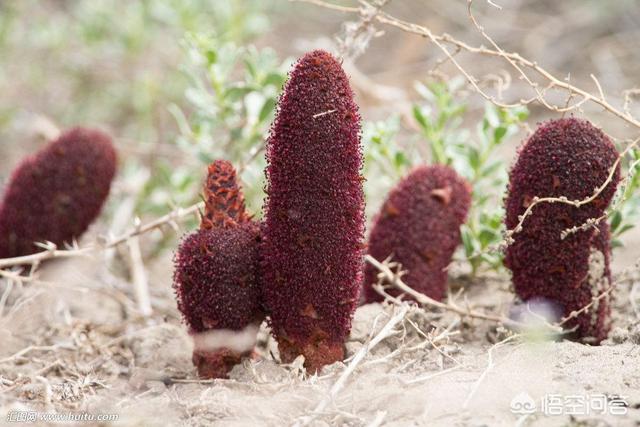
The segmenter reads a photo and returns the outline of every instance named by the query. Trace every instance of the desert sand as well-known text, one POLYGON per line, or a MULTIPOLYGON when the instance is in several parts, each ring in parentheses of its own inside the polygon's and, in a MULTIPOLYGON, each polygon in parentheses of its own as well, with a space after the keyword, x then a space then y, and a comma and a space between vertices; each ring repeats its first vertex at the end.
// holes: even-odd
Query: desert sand
MULTIPOLYGON (((278 363, 277 346, 263 323, 255 356, 234 368, 228 380, 198 381, 191 360, 192 342, 180 320, 171 291, 170 259, 158 261, 151 278, 154 313, 146 318, 137 314, 129 283, 117 281, 100 260, 88 258, 53 262, 45 266, 38 280, 16 285, 4 302, 1 330, 0 377, 3 381, 0 401, 3 415, 15 411, 69 412, 94 414, 118 414, 118 425, 207 425, 226 426, 343 425, 356 426, 487 425, 494 426, 637 425, 640 420, 640 330, 629 302, 629 288, 618 287, 614 301, 614 327, 609 340, 597 347, 566 341, 552 341, 516 334, 499 324, 412 305, 368 304, 357 309, 347 346, 348 359, 325 368, 319 375, 307 375, 300 359, 288 365, 278 363), (355 354, 365 355, 355 363, 355 354)), ((507 313, 514 300, 506 277, 470 281, 461 277, 452 279, 451 299, 475 309, 493 313, 507 313)))

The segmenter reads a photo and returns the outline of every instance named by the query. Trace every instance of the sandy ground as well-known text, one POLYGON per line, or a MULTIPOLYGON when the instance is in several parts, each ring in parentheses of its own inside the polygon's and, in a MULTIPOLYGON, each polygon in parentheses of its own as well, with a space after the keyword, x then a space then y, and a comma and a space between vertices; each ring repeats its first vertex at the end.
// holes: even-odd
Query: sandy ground
MULTIPOLYGON (((336 394, 330 392, 348 366, 340 362, 328 367, 318 376, 307 376, 301 368, 301 359, 287 366, 277 363, 277 349, 263 324, 256 357, 233 369, 230 380, 198 381, 190 360, 192 343, 179 318, 170 289, 170 262, 167 258, 150 267, 151 291, 154 314, 146 319, 138 314, 130 284, 116 278, 103 258, 56 261, 45 265, 38 281, 14 285, 7 298, 0 322, 0 412, 2 425, 10 411, 81 412, 92 414, 119 414, 117 425, 200 425, 237 426, 330 425, 441 426, 520 425, 526 426, 605 425, 640 425, 640 328, 629 303, 628 288, 617 288, 614 331, 605 345, 593 347, 571 342, 552 342, 514 336, 500 325, 412 307, 391 329, 391 333, 369 350, 336 394), (514 413, 511 406, 527 401, 538 409, 532 414, 514 413), (548 411, 563 411, 562 415, 544 415, 541 400, 551 398, 548 411), (613 408, 620 397, 628 406, 613 408), (609 414, 610 410, 626 412, 622 415, 609 414)), ((456 302, 496 313, 507 313, 513 299, 506 279, 453 280, 456 302)), ((392 305, 371 304, 358 308, 348 344, 349 364, 353 355, 367 347, 400 308, 392 305)))

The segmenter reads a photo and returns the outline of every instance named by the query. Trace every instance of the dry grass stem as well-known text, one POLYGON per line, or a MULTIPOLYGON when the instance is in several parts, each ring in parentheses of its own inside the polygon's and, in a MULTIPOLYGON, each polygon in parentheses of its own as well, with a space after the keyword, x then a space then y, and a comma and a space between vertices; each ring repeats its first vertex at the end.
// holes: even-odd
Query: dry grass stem
POLYGON ((383 340, 394 333, 395 326, 403 320, 409 309, 409 305, 405 304, 398 307, 394 314, 380 331, 356 353, 338 379, 333 385, 329 391, 328 395, 321 401, 317 405, 310 415, 303 417, 294 424, 296 426, 305 426, 310 424, 318 415, 322 414, 330 403, 335 401, 335 399, 344 386, 349 377, 355 370, 359 364, 369 352, 372 349, 383 340))
POLYGON ((152 313, 152 309, 147 278, 139 243, 139 238, 136 236, 128 240, 127 244, 129 249, 131 277, 134 287, 137 305, 140 312, 143 316, 150 316, 152 313))

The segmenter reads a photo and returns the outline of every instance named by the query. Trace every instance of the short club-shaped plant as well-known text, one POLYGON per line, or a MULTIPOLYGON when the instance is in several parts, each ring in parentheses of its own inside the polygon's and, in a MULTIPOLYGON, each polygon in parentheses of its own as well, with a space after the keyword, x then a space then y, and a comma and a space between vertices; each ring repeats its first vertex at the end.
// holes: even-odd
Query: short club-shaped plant
POLYGON ((202 216, 200 229, 190 234, 183 239, 175 255, 174 289, 176 293, 179 308, 194 340, 193 362, 202 378, 226 378, 230 370, 244 358, 252 354, 259 326, 265 316, 261 308, 258 275, 258 251, 260 239, 260 226, 255 222, 250 220, 245 211, 242 192, 237 183, 233 166, 226 161, 217 161, 209 166, 209 174, 204 188, 205 210, 202 216))
POLYGON ((66 131, 38 152, 26 158, 14 171, 8 183, 0 205, 0 258, 28 255, 41 250, 35 243, 42 242, 51 242, 60 247, 80 237, 99 214, 108 195, 116 169, 116 154, 110 137, 101 131, 77 127, 66 131))
POLYGON ((611 284, 611 276, 609 267, 610 249, 608 226, 603 223, 596 227, 588 222, 602 217, 616 190, 620 174, 618 166, 608 184, 603 188, 618 157, 617 149, 606 135, 587 121, 574 118, 566 118, 543 123, 520 149, 517 161, 511 170, 506 205, 506 228, 515 231, 506 252, 505 265, 511 270, 516 294, 524 301, 541 300, 556 307, 563 317, 571 317, 564 325, 575 337, 589 343, 598 343, 606 337, 610 328, 608 291, 611 284), (547 197, 556 198, 566 197, 569 201, 585 200, 597 193, 590 202, 579 206, 559 202, 535 204, 529 216, 523 217, 525 212, 537 198, 547 197))
MULTIPOLYGON (((388 259, 398 264, 404 272, 403 281, 413 289, 436 300, 442 300, 446 295, 448 274, 446 268, 450 264, 454 251, 461 241, 460 226, 465 221, 471 200, 470 185, 450 167, 440 165, 417 167, 398 183, 388 196, 375 219, 370 234, 367 248, 369 255, 380 261, 388 259)), ((368 263, 365 269, 364 292, 365 302, 383 301, 383 297, 373 287, 378 283, 379 271, 368 263)), ((388 289, 389 294, 396 296, 399 292, 394 289, 388 289)))

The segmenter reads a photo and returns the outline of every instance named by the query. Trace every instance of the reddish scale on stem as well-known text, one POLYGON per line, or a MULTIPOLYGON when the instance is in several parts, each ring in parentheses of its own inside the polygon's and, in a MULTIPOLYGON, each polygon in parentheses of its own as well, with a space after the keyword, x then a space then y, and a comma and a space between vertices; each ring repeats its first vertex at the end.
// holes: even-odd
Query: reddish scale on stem
POLYGON ((207 180, 204 187, 205 212, 202 217, 200 229, 184 238, 179 247, 175 257, 174 288, 178 302, 178 307, 195 340, 193 362, 202 378, 226 378, 232 367, 240 362, 242 357, 251 356, 252 349, 241 351, 219 346, 215 348, 201 347, 200 338, 211 332, 224 330, 240 332, 246 328, 259 325, 265 316, 261 308, 258 278, 258 249, 261 235, 260 226, 246 214, 243 194, 237 182, 235 169, 228 161, 218 160, 209 165, 207 180))
POLYGON ((267 197, 265 209, 264 242, 262 248, 263 294, 283 361, 289 362, 302 353, 305 357, 305 365, 311 372, 343 358, 343 344, 350 331, 352 317, 358 301, 362 266, 362 244, 364 224, 364 198, 361 180, 362 155, 360 141, 360 118, 347 77, 336 59, 326 52, 318 50, 307 54, 298 61, 291 73, 279 103, 277 115, 267 145, 267 197))
MULTIPOLYGON (((402 265, 402 269, 407 271, 402 280, 410 287, 436 300, 442 300, 446 294, 448 277, 446 269, 456 248, 460 243, 460 226, 465 221, 471 200, 470 185, 453 170, 446 166, 419 166, 402 180, 398 184, 390 193, 375 219, 369 238, 368 251, 371 256, 381 261, 389 257, 402 265)), ((365 268, 364 295, 366 302, 382 301, 383 297, 372 288, 378 281, 378 269, 368 264, 365 268)), ((398 295, 398 290, 388 289, 391 295, 398 295)))
POLYGON ((0 258, 27 255, 42 250, 33 243, 50 241, 61 247, 81 235, 99 214, 110 190, 111 183, 116 171, 116 154, 109 136, 97 130, 77 127, 69 130, 35 154, 26 158, 14 171, 7 185, 0 207, 0 258))
POLYGON ((201 228, 227 227, 237 224, 249 222, 250 218, 245 211, 245 206, 244 197, 237 183, 236 176, 236 171, 230 162, 223 160, 216 160, 208 166, 208 176, 206 181, 204 194, 205 204, 205 213, 201 223, 201 228))
MULTIPOLYGON (((605 278, 609 277, 609 233, 604 225, 597 234, 593 227, 573 233, 562 239, 561 232, 566 229, 584 224, 588 219, 601 217, 614 195, 620 176, 618 167, 611 182, 593 201, 578 208, 564 203, 543 203, 534 207, 532 214, 525 219, 522 231, 513 235, 514 241, 506 251, 505 264, 512 272, 515 291, 523 301, 535 298, 545 298, 563 306, 564 316, 589 304, 592 299, 592 287, 589 281, 590 257, 594 249, 605 253, 605 278)), ((610 139, 587 121, 570 118, 543 123, 520 149, 518 159, 511 172, 506 207, 506 228, 515 229, 521 216, 535 197, 566 197, 570 200, 582 200, 592 195, 607 179, 619 154, 610 139)), ((577 327, 576 336, 587 342, 598 343, 607 336, 609 328, 607 300, 597 308, 591 309, 566 324, 567 328, 577 327)))

